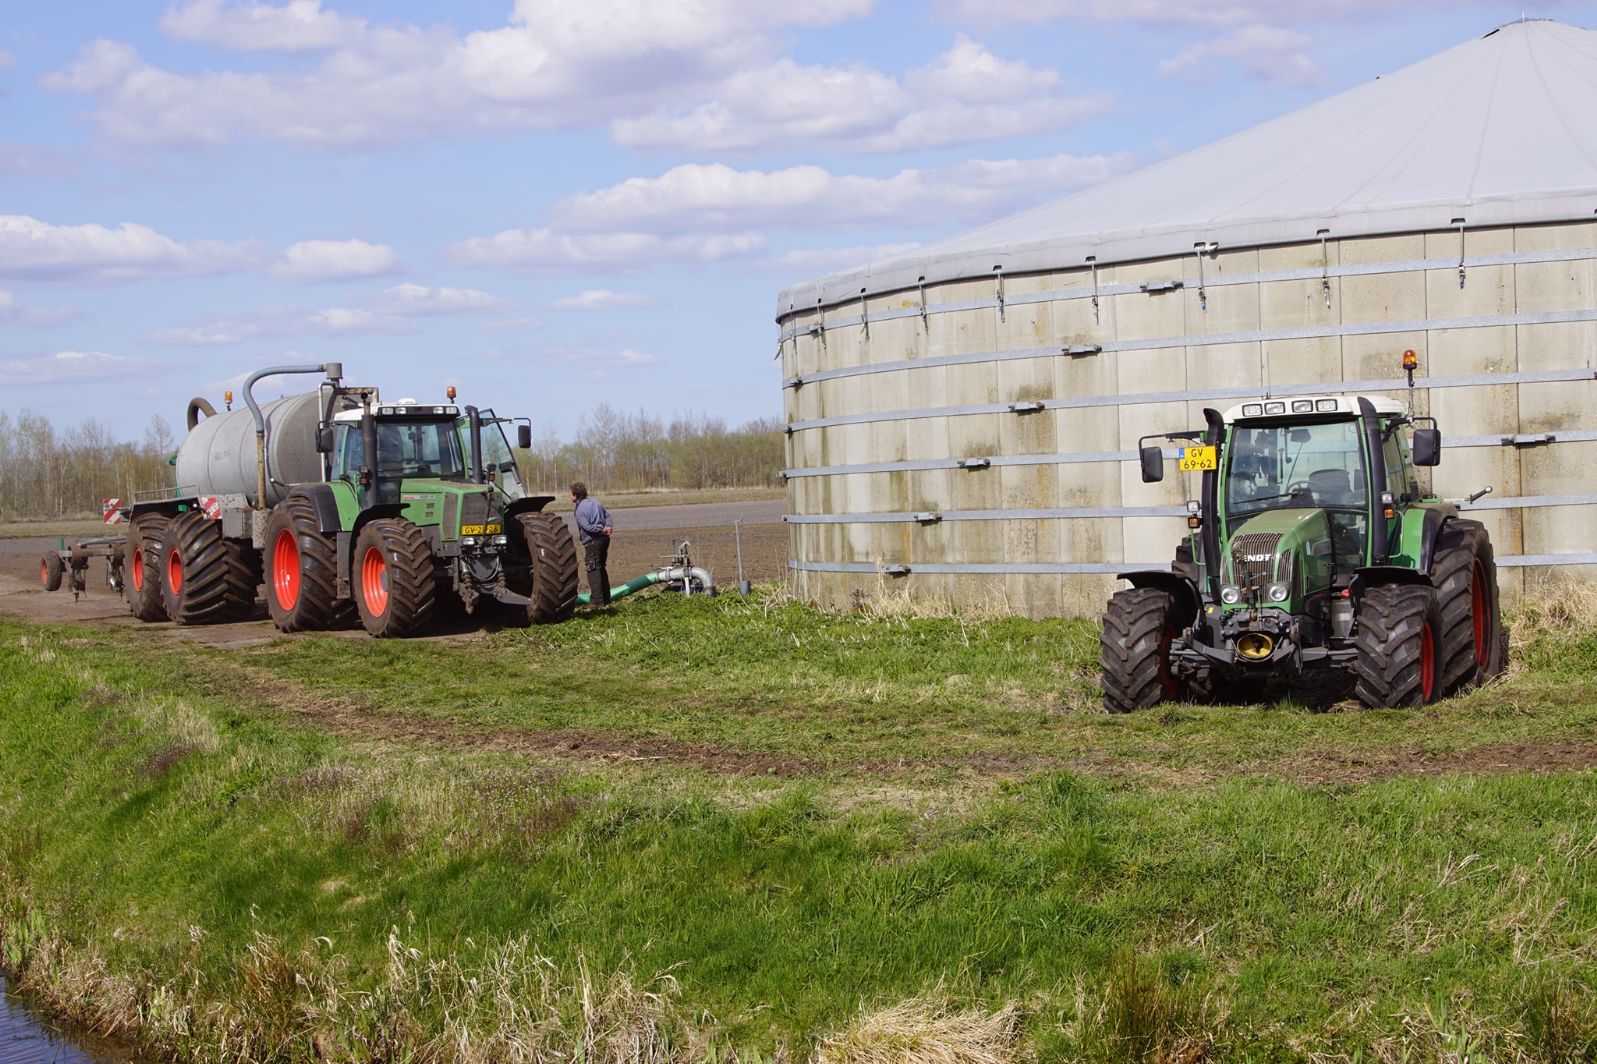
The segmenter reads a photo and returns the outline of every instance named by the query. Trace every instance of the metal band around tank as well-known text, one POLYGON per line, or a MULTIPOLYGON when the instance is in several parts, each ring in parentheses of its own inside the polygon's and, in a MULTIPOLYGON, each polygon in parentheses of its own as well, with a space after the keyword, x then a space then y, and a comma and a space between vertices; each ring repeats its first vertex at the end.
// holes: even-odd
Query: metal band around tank
MULTIPOLYGON (((1275 271, 1205 277, 1204 286, 1209 289, 1251 284, 1378 275, 1441 270, 1456 271, 1462 263, 1456 258, 1440 259, 1400 260, 1275 271)), ((1597 258, 1597 247, 1496 254, 1465 259, 1462 264, 1466 268, 1575 261, 1597 258)), ((1006 293, 1004 304, 1008 306, 1090 299, 1097 296, 1141 294, 1141 283, 1089 286, 1078 289, 1056 289, 1043 292, 1011 295, 1006 293)), ((876 322, 974 310, 997 309, 997 298, 942 303, 929 306, 919 304, 871 312, 870 319, 876 322)), ((857 301, 858 295, 820 307, 793 308, 779 319, 791 321, 802 315, 857 301)), ((837 318, 823 326, 827 330, 863 324, 861 316, 837 318)), ((812 327, 785 329, 779 335, 779 344, 810 334, 812 327)), ((1181 276, 1182 283, 1196 287, 1197 277, 1181 276)), ((1087 271, 1090 263, 1059 269, 1087 271)), ((976 278, 938 282, 955 285, 976 278)), ((1165 256, 1183 261, 1189 256, 1165 256)), ((1112 264, 1098 264, 1100 269, 1112 264)))
MULTIPOLYGON (((1036 400, 1035 410, 1135 406, 1178 402, 1253 398, 1260 395, 1260 388, 1233 388, 1192 390, 1081 397, 1066 399, 1036 400)), ((792 423, 787 426, 789 433, 832 426, 994 413, 1015 413, 1008 402, 959 406, 915 409, 839 416, 792 423)), ((1531 371, 1422 378, 1415 387, 1432 388, 1476 387, 1515 384, 1572 382, 1597 379, 1597 371, 1583 368, 1576 370, 1531 371)), ((1271 388, 1271 397, 1282 398, 1325 393, 1329 387, 1338 392, 1399 391, 1406 389, 1406 382, 1402 377, 1372 380, 1332 382, 1317 382, 1305 385, 1282 385, 1271 388)))
MULTIPOLYGON (((852 465, 797 468, 782 471, 780 475, 789 480, 808 477, 960 469, 961 458, 934 459, 852 465)), ((992 467, 1080 464, 1138 460, 1138 453, 1132 449, 1111 451, 986 456, 992 467)), ((1502 434, 1444 439, 1446 448, 1467 448, 1552 445, 1577 442, 1597 442, 1597 430, 1560 430, 1549 434, 1552 439, 1527 443, 1502 434)), ((1178 457, 1176 448, 1163 448, 1166 459, 1178 457)))
MULTIPOLYGON (((1171 336, 1129 340, 1106 340, 1095 344, 1103 354, 1310 339, 1400 333, 1597 321, 1597 310, 1581 309, 1564 311, 1533 312, 1505 315, 1375 322, 1171 336)), ((799 375, 783 382, 784 388, 797 388, 822 381, 920 369, 1050 357, 1078 358, 1091 356, 1063 354, 1063 344, 916 358, 851 366, 799 375)))
MULTIPOLYGON (((820 525, 894 523, 936 523, 966 521, 1025 520, 1158 517, 1181 516, 1187 512, 1184 506, 1126 506, 1120 507, 1030 508, 939 511, 783 515, 785 523, 797 525, 820 525)), ((1532 496, 1495 498, 1487 496, 1471 504, 1457 502, 1462 511, 1564 506, 1597 505, 1597 494, 1557 494, 1532 496)))
MULTIPOLYGON (((1139 570, 1169 570, 1168 561, 1143 562, 1041 563, 904 563, 908 570, 900 574, 887 574, 886 565, 896 563, 844 562, 832 563, 792 560, 787 563, 790 570, 802 572, 881 575, 1073 575, 1115 574, 1139 570)), ((1597 565, 1597 553, 1498 556, 1495 561, 1499 567, 1510 568, 1545 566, 1597 565)))

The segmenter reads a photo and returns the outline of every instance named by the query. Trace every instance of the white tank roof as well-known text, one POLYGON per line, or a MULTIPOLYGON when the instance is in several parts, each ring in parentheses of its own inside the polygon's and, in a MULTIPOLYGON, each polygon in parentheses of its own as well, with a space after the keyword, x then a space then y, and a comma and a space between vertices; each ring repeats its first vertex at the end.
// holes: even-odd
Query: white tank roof
POLYGON ((1245 131, 914 253, 789 288, 779 297, 778 316, 852 298, 949 280, 1073 267, 1095 255, 1100 265, 1190 252, 1200 242, 1217 242, 1222 249, 1316 240, 1319 229, 1337 237, 1447 229, 1460 217, 1471 227, 1592 218, 1597 206, 1597 33, 1546 19, 1513 23, 1398 71, 1245 131))

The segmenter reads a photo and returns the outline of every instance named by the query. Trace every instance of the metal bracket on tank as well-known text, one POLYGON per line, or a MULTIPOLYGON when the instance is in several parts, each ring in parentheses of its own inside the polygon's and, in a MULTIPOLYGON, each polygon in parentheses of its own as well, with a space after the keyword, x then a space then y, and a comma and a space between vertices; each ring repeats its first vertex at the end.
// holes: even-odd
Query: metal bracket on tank
POLYGON ((1512 446, 1517 448, 1547 445, 1556 442, 1556 436, 1552 433, 1545 433, 1541 434, 1521 434, 1501 437, 1501 446, 1512 446))
POLYGON ((1040 400, 1030 400, 1008 404, 1009 411, 1020 414, 1039 412, 1045 409, 1045 403, 1040 400))
POLYGON ((1451 224, 1457 226, 1460 240, 1459 246, 1458 287, 1464 290, 1466 281, 1465 252, 1465 217, 1452 218, 1451 224))
POLYGON ((1200 309, 1206 311, 1207 305, 1204 265, 1204 255, 1213 254, 1218 248, 1218 242, 1209 241, 1196 243, 1194 247, 1197 260, 1199 285, 1198 290, 1200 309))
POLYGON ((926 300, 925 283, 926 277, 923 275, 917 279, 917 286, 919 297, 919 315, 924 330, 929 328, 928 312, 926 300))
POLYGON ((940 512, 932 511, 914 513, 913 518, 917 523, 925 525, 938 523, 943 520, 943 516, 940 512))
POLYGON ((863 286, 860 290, 860 314, 862 333, 862 339, 869 340, 869 324, 867 298, 867 289, 863 286))
POLYGON ((975 457, 961 459, 957 461, 957 467, 962 469, 973 470, 985 469, 990 467, 992 463, 990 458, 986 457, 975 457))
POLYGON ((1184 288, 1184 281, 1177 279, 1144 283, 1139 286, 1141 291, 1148 294, 1158 294, 1184 288))
POLYGON ((891 563, 883 566, 882 571, 885 574, 891 576, 908 576, 911 572, 911 568, 907 564, 899 563, 891 563))
POLYGON ((804 380, 802 376, 794 376, 783 381, 783 388, 800 389, 804 383, 804 380))
POLYGON ((1322 268, 1321 285, 1325 308, 1329 310, 1332 305, 1329 275, 1328 244, 1329 229, 1321 229, 1316 232, 1322 247, 1322 268))
POLYGON ((1101 344, 1075 344, 1062 347, 1060 351, 1060 355, 1071 357, 1080 357, 1101 354, 1103 350, 1101 344))
POLYGON ((1006 320, 1005 292, 1004 287, 1004 277, 1002 271, 1002 264, 993 266, 996 282, 995 298, 1000 324, 1006 320))
POLYGON ((1097 257, 1089 255, 1086 261, 1090 264, 1092 285, 1092 295, 1091 299, 1095 323, 1101 325, 1097 257))

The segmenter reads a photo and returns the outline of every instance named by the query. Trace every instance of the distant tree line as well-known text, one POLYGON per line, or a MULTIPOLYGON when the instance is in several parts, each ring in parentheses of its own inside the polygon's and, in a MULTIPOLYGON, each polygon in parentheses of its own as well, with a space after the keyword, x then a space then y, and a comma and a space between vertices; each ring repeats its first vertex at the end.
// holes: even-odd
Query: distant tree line
POLYGON ((93 420, 58 430, 46 416, 24 410, 14 417, 0 410, 0 520, 46 518, 99 513, 101 500, 112 496, 128 500, 135 491, 172 484, 172 471, 168 463, 177 445, 170 425, 160 417, 153 417, 139 442, 118 441, 106 425, 93 420))
POLYGON ((784 463, 784 438, 781 422, 773 418, 754 419, 734 428, 721 419, 699 415, 675 416, 668 421, 643 411, 628 415, 603 403, 580 420, 573 440, 564 443, 555 432, 535 432, 533 451, 529 457, 530 483, 545 491, 561 488, 578 479, 596 491, 655 489, 699 489, 776 486, 784 463))
MULTIPOLYGON (((720 419, 698 415, 678 416, 668 422, 641 411, 630 416, 603 405, 580 420, 574 439, 564 443, 552 431, 535 435, 533 451, 524 457, 530 484, 541 490, 561 490, 573 480, 584 480, 596 491, 679 488, 698 489, 776 485, 784 462, 783 432, 776 419, 757 419, 731 429, 720 419)), ((24 411, 14 417, 0 411, 0 520, 38 519, 98 513, 102 498, 130 499, 136 491, 172 486, 174 474, 169 462, 179 442, 168 422, 154 416, 138 442, 119 441, 103 423, 92 420, 58 430, 45 415, 24 411)))

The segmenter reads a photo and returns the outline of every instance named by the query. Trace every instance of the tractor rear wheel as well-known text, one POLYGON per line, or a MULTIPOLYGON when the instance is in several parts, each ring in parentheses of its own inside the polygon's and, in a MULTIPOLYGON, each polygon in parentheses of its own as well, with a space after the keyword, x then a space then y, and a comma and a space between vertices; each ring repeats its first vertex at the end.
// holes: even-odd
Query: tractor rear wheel
POLYGON ((1177 633, 1173 598, 1166 592, 1151 588, 1133 588, 1119 591, 1110 598, 1103 618, 1101 636, 1101 684, 1106 712, 1126 713, 1180 697, 1182 687, 1170 668, 1170 646, 1177 633))
POLYGON ((242 541, 224 538, 220 521, 208 518, 203 511, 191 510, 169 521, 161 548, 161 594, 166 615, 181 625, 207 624, 246 619, 252 614, 259 579, 254 550, 242 541))
POLYGON ((512 590, 533 600, 527 608, 507 607, 501 615, 508 623, 533 624, 557 623, 569 619, 574 611, 578 592, 578 563, 576 550, 569 528, 559 515, 542 511, 517 514, 521 543, 519 553, 524 550, 525 575, 512 579, 512 590))
POLYGON ((353 603, 337 597, 337 559, 336 540, 320 532, 315 507, 305 496, 291 496, 274 507, 267 524, 265 556, 266 600, 274 623, 282 632, 316 631, 345 626, 353 618, 353 603))
POLYGON ((126 550, 129 571, 128 602, 132 614, 141 621, 154 622, 167 620, 160 579, 160 549, 170 520, 166 515, 146 514, 133 519, 128 529, 126 550))
POLYGON ((65 567, 58 553, 51 552, 44 555, 41 561, 40 571, 42 583, 46 591, 54 591, 59 590, 63 582, 65 567))
POLYGON ((437 590, 432 552, 419 527, 402 518, 379 518, 364 525, 356 539, 352 568, 355 602, 364 629, 377 638, 403 638, 418 634, 431 623, 436 603, 437 590))
POLYGON ((1504 661, 1504 637, 1499 606, 1495 560, 1487 532, 1479 522, 1461 519, 1448 522, 1438 536, 1432 570, 1441 619, 1440 635, 1443 691, 1449 694, 1488 680, 1502 672, 1504 661))
POLYGON ((1415 584, 1395 584, 1372 587, 1361 596, 1356 619, 1356 695, 1367 708, 1409 707, 1432 703, 1443 694, 1441 623, 1436 594, 1431 587, 1415 584))

